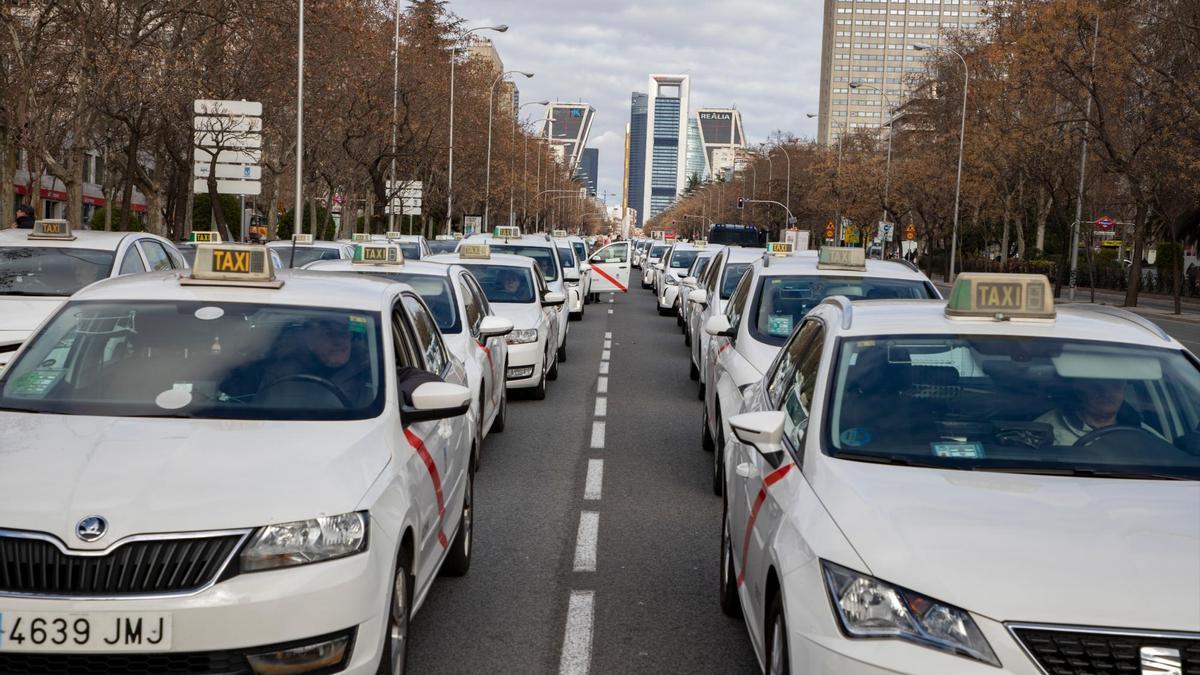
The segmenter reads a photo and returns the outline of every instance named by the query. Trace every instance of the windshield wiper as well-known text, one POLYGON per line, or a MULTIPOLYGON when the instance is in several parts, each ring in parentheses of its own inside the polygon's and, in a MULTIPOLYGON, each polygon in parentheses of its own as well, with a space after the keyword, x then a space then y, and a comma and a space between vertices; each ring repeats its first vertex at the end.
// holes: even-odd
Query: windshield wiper
POLYGON ((19 296, 53 297, 68 297, 71 293, 58 293, 36 292, 13 290, 0 290, 0 295, 19 296))
POLYGON ((1196 480, 1200 478, 1190 478, 1180 475, 1166 474, 1141 471, 1098 469, 1083 467, 1023 466, 981 466, 973 467, 974 471, 1039 475, 1125 479, 1150 480, 1179 480, 1183 481, 1196 480))
POLYGON ((939 465, 935 463, 917 460, 911 457, 899 455, 860 453, 841 451, 836 451, 835 458, 872 463, 927 468, 946 468, 951 469, 956 467, 939 465))

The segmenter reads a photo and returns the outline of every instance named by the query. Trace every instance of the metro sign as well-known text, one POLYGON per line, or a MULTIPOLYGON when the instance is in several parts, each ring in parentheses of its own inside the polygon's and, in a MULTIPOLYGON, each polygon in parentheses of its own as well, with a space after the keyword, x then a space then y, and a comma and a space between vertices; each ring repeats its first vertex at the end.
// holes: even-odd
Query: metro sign
POLYGON ((1108 231, 1112 230, 1117 223, 1113 218, 1106 216, 1102 216, 1095 221, 1096 227, 1101 230, 1108 231))

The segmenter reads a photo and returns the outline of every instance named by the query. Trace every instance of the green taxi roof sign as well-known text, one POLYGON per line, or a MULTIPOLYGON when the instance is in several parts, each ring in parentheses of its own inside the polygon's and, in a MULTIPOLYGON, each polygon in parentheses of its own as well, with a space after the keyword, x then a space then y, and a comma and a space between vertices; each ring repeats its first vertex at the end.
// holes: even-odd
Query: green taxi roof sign
POLYGON ((202 231, 194 230, 189 234, 189 242, 198 244, 201 243, 222 243, 222 238, 219 231, 213 230, 202 231))
POLYGON ((460 245, 458 252, 461 259, 490 259, 490 247, 488 244, 472 243, 465 243, 460 245))
POLYGON ((369 244, 357 244, 351 264, 361 265, 388 266, 403 266, 404 260, 401 248, 394 244, 373 243, 369 244))
POLYGON ((767 252, 776 256, 786 256, 792 254, 794 251, 794 246, 792 242, 767 242, 767 252))
POLYGON ((861 271, 866 270, 865 257, 865 249, 858 247, 827 247, 820 247, 818 258, 818 269, 861 271))
POLYGON ((1054 319, 1056 314, 1053 299, 1053 290, 1047 277, 1039 274, 1002 274, 962 273, 957 278, 952 288, 945 312, 947 317, 973 317, 1003 320, 1016 318, 1035 319, 1054 319))
POLYGON ((311 245, 314 240, 314 236, 311 234, 301 234, 300 233, 292 235, 292 242, 297 245, 311 245))
POLYGON ((350 240, 354 243, 369 243, 371 240, 371 235, 368 233, 353 233, 350 240))
POLYGON ((265 246, 248 244, 202 243, 197 246, 196 256, 190 275, 180 278, 183 285, 216 285, 279 288, 283 282, 276 280, 271 254, 265 246))
POLYGON ((31 239, 75 240, 69 221, 62 219, 44 219, 35 221, 34 227, 27 238, 31 239))

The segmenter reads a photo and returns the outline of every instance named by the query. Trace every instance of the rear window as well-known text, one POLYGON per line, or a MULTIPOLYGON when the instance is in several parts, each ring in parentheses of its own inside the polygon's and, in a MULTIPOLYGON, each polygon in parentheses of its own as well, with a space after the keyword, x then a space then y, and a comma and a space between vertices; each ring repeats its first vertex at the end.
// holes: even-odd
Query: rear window
POLYGON ((781 347, 803 317, 827 297, 843 295, 851 300, 876 299, 934 299, 931 287, 922 280, 903 280, 884 278, 866 278, 809 275, 805 276, 762 276, 755 292, 751 314, 754 318, 749 330, 757 340, 781 347))
POLYGON ((422 298, 432 314, 440 330, 444 333, 459 333, 461 324, 457 309, 456 299, 448 278, 423 274, 396 272, 383 273, 367 272, 410 285, 422 298))
POLYGON ((664 254, 668 247, 664 245, 655 245, 650 248, 648 255, 651 258, 661 258, 664 254))
POLYGON ((532 274, 528 268, 499 265, 471 264, 467 267, 479 282, 489 302, 496 303, 532 303, 535 299, 535 287, 532 274))
POLYGON ((0 247, 0 295, 63 296, 69 296, 85 286, 107 277, 111 274, 115 255, 113 251, 58 247, 20 247, 0 247))
POLYGON ((534 246, 497 244, 492 244, 490 248, 493 253, 502 253, 518 255, 531 258, 538 262, 541 268, 544 279, 548 282, 556 281, 558 277, 558 266, 555 260, 556 251, 548 246, 534 246))
POLYGON ((393 243, 399 246, 406 260, 419 260, 421 257, 421 248, 419 242, 404 242, 394 241, 393 243))
POLYGON ((454 253, 458 245, 458 241, 454 240, 436 240, 427 242, 434 254, 454 253))
POLYGON ((557 249, 562 268, 575 268, 575 259, 572 250, 569 248, 561 247, 557 249))
POLYGON ((321 260, 337 260, 341 258, 340 249, 332 248, 305 246, 295 246, 285 245, 274 248, 279 252, 283 264, 287 267, 298 269, 308 264, 321 260))

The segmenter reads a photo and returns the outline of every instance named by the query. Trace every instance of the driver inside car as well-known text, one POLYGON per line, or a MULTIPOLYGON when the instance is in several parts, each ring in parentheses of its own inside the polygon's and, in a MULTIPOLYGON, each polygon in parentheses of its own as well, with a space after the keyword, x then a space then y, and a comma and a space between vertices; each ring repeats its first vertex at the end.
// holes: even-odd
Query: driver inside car
POLYGON ((1132 407, 1125 404, 1126 381, 1110 379, 1075 379, 1070 387, 1071 401, 1065 406, 1049 410, 1034 421, 1050 425, 1054 434, 1054 445, 1070 446, 1084 436, 1098 429, 1115 426, 1140 428, 1161 437, 1153 428, 1143 424, 1140 416, 1132 407))

